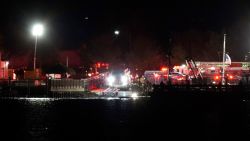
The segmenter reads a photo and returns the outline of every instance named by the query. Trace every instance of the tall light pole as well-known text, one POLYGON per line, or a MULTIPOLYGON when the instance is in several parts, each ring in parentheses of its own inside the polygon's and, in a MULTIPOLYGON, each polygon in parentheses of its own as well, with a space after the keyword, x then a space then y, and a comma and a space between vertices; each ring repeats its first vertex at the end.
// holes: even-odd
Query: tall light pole
POLYGON ((42 24, 35 24, 32 29, 32 35, 35 36, 35 46, 34 55, 33 64, 34 62, 33 66, 34 72, 36 68, 36 52, 38 37, 41 36, 42 36, 44 29, 44 28, 42 24))
POLYGON ((226 44, 226 34, 224 34, 223 48, 223 62, 222 75, 222 85, 226 84, 225 83, 225 58, 226 44))

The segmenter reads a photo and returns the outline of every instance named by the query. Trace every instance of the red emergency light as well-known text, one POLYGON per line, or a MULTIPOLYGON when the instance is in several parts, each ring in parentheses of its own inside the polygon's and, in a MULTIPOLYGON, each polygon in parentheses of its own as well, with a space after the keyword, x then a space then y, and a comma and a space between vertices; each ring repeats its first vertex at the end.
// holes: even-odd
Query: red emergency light
POLYGON ((97 65, 98 69, 99 68, 101 67, 101 63, 98 62, 97 65))
POLYGON ((168 68, 167 67, 163 67, 162 66, 161 71, 168 71, 168 68))
POLYGON ((229 79, 233 79, 233 76, 231 75, 229 75, 229 79))
POLYGON ((219 76, 215 76, 214 78, 215 80, 219 80, 219 76))

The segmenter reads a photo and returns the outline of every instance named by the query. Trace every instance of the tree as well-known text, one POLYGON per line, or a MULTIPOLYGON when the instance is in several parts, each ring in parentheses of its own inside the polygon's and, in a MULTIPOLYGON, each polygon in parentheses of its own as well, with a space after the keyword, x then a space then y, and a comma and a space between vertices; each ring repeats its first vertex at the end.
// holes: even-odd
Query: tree
POLYGON ((186 57, 190 57, 194 59, 194 60, 203 61, 219 61, 217 55, 218 57, 218 51, 221 51, 222 49, 223 34, 218 33, 210 31, 188 30, 190 31, 180 32, 175 34, 173 38, 173 52, 172 50, 174 64, 179 64, 184 62, 186 57))
POLYGON ((149 35, 143 34, 144 33, 139 34, 134 33, 133 40, 129 40, 126 35, 120 35, 117 37, 112 36, 112 34, 104 33, 91 40, 89 45, 87 46, 83 46, 81 50, 82 56, 88 56, 88 59, 95 61, 103 61, 108 62, 112 65, 118 67, 124 66, 133 68, 144 69, 142 70, 149 69, 159 69, 160 67, 163 63, 164 53, 161 53, 160 47, 149 35))
POLYGON ((136 39, 133 43, 133 47, 130 51, 127 56, 126 56, 130 66, 134 68, 139 68, 143 70, 150 69, 159 69, 160 67, 163 63, 164 53, 161 53, 160 50, 160 46, 157 46, 156 42, 154 41, 150 38, 147 36, 141 35, 136 38, 136 39))

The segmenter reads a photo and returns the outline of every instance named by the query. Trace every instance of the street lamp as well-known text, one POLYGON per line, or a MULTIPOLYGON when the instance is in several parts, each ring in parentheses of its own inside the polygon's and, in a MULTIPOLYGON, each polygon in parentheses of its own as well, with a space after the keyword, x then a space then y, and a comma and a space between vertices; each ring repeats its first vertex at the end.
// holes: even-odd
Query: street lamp
POLYGON ((35 24, 32 29, 32 35, 35 36, 35 46, 34 57, 34 61, 33 59, 34 63, 33 68, 35 72, 36 66, 36 55, 37 41, 39 36, 42 36, 44 29, 43 25, 41 24, 35 24))

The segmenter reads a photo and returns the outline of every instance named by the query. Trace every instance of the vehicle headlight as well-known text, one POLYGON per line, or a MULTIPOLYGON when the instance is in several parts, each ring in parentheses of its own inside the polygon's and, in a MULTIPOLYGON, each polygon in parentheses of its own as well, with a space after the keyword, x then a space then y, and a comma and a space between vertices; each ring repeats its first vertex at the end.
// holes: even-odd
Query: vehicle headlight
POLYGON ((108 75, 107 81, 109 86, 112 86, 115 80, 115 77, 111 75, 109 77, 108 75))
POLYGON ((124 75, 121 76, 121 81, 123 85, 127 85, 128 83, 128 77, 124 75))
POLYGON ((130 96, 133 98, 137 98, 138 96, 138 94, 136 93, 134 93, 130 96))

